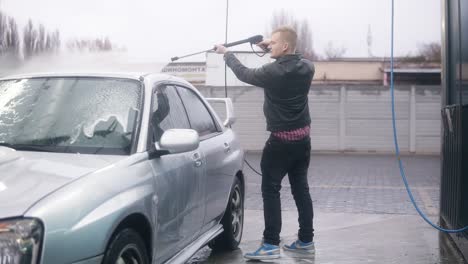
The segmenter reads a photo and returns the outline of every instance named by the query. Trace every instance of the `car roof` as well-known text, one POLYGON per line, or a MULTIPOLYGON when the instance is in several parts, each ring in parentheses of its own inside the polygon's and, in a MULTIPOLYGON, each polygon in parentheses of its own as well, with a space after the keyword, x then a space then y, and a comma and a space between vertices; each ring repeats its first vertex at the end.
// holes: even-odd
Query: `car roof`
POLYGON ((167 82, 174 83, 182 84, 189 89, 196 90, 189 82, 184 79, 179 77, 161 73, 130 72, 112 72, 108 73, 94 72, 63 72, 58 73, 48 72, 42 73, 34 73, 15 75, 0 77, 0 81, 11 80, 23 79, 42 78, 68 78, 79 77, 112 78, 129 79, 138 81, 143 82, 149 81, 151 83, 167 82))
POLYGON ((110 72, 106 73, 96 72, 62 72, 58 73, 52 72, 46 72, 42 73, 40 72, 38 73, 33 73, 13 75, 1 77, 0 76, 0 80, 25 79, 31 78, 56 77, 58 78, 63 77, 86 77, 109 78, 117 78, 130 79, 142 81, 149 76, 153 80, 165 80, 178 81, 183 83, 187 82, 181 78, 173 76, 166 74, 158 73, 136 72, 110 72))
POLYGON ((0 80, 17 79, 33 78, 50 77, 98 77, 119 78, 134 79, 138 80, 148 73, 107 73, 85 72, 66 72, 60 73, 46 72, 42 73, 41 71, 37 73, 32 73, 13 75, 1 77, 0 80))

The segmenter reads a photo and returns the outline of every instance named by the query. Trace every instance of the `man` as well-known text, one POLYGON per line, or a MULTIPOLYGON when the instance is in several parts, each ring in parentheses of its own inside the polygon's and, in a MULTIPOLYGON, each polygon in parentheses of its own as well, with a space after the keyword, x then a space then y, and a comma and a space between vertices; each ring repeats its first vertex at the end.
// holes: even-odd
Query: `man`
POLYGON ((281 211, 280 192, 282 179, 288 173, 291 189, 299 214, 299 226, 298 239, 291 244, 282 246, 285 250, 307 252, 314 252, 313 231, 313 211, 312 202, 309 191, 307 175, 310 158, 310 118, 308 104, 308 95, 314 72, 314 66, 310 61, 303 59, 296 53, 297 33, 291 27, 281 27, 273 31, 271 39, 257 44, 263 48, 268 47, 271 51, 271 58, 276 59, 276 61, 255 69, 248 68, 241 64, 237 58, 222 45, 215 45, 216 52, 224 55, 225 61, 240 81, 264 88, 265 101, 263 107, 267 125, 267 129, 271 134, 264 147, 261 163, 262 179, 262 191, 265 226, 262 245, 254 252, 245 254, 244 258, 253 259, 272 259, 280 257, 280 251, 281 211))

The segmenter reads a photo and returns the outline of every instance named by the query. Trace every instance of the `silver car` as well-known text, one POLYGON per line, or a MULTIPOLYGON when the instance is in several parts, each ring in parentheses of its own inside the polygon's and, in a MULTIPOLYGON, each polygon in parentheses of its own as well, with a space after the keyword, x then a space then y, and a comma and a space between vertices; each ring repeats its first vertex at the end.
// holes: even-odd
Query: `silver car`
POLYGON ((184 263, 198 250, 207 244, 214 249, 236 249, 241 240, 243 225, 244 178, 242 171, 244 154, 237 138, 230 126, 234 121, 231 101, 227 99, 211 99, 226 104, 226 119, 222 122, 211 106, 191 84, 179 78, 158 74, 40 74, 0 79, 0 264, 75 263, 85 264, 100 263, 184 263))

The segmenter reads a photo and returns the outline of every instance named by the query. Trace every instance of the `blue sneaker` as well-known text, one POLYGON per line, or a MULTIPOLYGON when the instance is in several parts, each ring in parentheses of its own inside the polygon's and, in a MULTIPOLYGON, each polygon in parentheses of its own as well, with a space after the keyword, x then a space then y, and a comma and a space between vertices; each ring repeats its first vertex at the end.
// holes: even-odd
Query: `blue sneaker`
POLYGON ((291 244, 289 245, 283 245, 283 248, 288 251, 306 253, 314 253, 315 251, 315 246, 313 241, 308 243, 305 243, 298 239, 291 244))
POLYGON ((280 247, 278 246, 265 243, 263 243, 261 247, 254 252, 250 253, 247 253, 243 256, 247 259, 258 260, 264 260, 275 259, 280 257, 280 247))

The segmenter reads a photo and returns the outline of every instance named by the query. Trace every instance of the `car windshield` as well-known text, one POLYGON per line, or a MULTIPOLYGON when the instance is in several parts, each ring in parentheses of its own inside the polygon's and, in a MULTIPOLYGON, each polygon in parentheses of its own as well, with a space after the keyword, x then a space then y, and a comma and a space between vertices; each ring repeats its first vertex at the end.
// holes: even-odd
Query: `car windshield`
POLYGON ((95 154, 114 154, 125 155, 130 153, 132 144, 134 140, 142 101, 142 88, 140 82, 135 80, 114 78, 74 77, 47 77, 6 80, 0 80, 0 146, 5 146, 19 150, 95 154))

